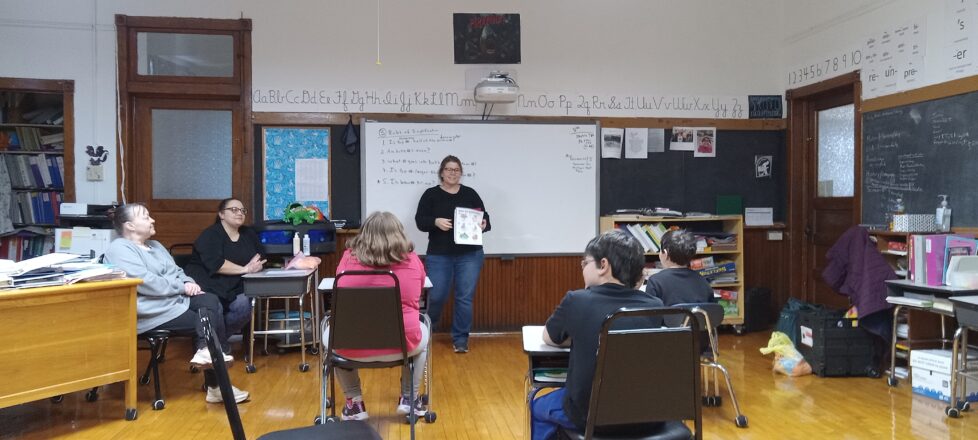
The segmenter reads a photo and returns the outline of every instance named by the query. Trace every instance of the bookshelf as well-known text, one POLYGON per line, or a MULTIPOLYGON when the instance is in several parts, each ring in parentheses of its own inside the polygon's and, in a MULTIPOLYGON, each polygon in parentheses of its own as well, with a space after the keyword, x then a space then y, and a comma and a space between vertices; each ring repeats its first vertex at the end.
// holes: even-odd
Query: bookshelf
MULTIPOLYGON (((715 291, 722 289, 736 294, 736 298, 722 300, 725 305, 725 313, 723 324, 732 325, 738 334, 743 333, 744 313, 744 296, 745 292, 743 242, 743 216, 735 215, 679 218, 630 215, 600 216, 599 227, 601 232, 616 229, 627 229, 627 225, 652 226, 661 225, 667 229, 675 226, 689 231, 696 235, 712 233, 721 233, 734 237, 734 241, 721 250, 708 247, 698 252, 696 258, 713 257, 715 262, 730 261, 734 263, 736 279, 730 282, 710 282, 715 291)), ((649 250, 646 254, 647 268, 658 260, 658 252, 649 250)))
POLYGON ((73 144, 73 81, 0 78, 0 164, 6 172, 8 179, 0 179, 3 186, 0 191, 9 195, 9 204, 0 214, 4 231, 0 231, 0 259, 21 260, 54 251, 53 227, 57 226, 61 202, 73 200, 72 148, 73 144), (12 229, 7 228, 7 219, 12 229))

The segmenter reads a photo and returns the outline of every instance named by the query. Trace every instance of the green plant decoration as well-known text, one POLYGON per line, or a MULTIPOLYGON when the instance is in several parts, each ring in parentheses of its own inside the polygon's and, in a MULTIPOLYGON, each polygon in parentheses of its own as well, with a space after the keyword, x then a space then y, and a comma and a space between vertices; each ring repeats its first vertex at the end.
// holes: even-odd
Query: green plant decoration
POLYGON ((294 225, 298 225, 304 222, 311 224, 313 224, 319 215, 316 209, 304 207, 301 203, 295 202, 285 208, 284 212, 283 221, 292 223, 294 225))

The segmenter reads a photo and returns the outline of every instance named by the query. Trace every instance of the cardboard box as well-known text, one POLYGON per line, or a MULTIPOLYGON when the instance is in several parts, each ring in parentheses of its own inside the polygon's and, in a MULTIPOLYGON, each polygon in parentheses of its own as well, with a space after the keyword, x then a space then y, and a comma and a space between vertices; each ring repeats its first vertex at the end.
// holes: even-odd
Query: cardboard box
POLYGON ((935 222, 935 214, 895 214, 893 217, 893 223, 892 230, 896 232, 936 232, 938 228, 935 222))
MULTIPOLYGON (((951 367, 951 349, 918 349, 910 351, 910 367, 914 369, 921 368, 935 371, 950 375, 951 367)), ((978 352, 970 351, 968 356, 969 364, 978 362, 978 352)))
MULTIPOLYGON (((912 389, 913 393, 948 402, 950 401, 951 350, 928 349, 926 350, 912 350, 910 360, 912 389)), ((965 399, 971 402, 978 402, 978 380, 967 378, 967 385, 968 394, 965 399)), ((969 368, 978 368, 978 354, 969 353, 969 368)))
MULTIPOLYGON (((921 395, 946 402, 950 402, 950 375, 945 373, 919 368, 913 368, 911 374, 912 393, 921 395)), ((978 402, 978 380, 968 378, 967 383, 967 389, 968 393, 964 399, 970 402, 978 402)), ((959 384, 959 391, 961 386, 965 384, 959 384)))

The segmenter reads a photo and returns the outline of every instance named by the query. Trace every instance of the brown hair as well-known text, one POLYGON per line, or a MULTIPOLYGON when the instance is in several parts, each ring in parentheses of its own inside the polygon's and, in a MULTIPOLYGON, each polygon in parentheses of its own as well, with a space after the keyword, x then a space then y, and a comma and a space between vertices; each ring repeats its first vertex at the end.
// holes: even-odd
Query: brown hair
POLYGON ((460 173, 464 172, 462 164, 460 159, 453 155, 447 155, 441 162, 438 172, 439 182, 443 181, 442 174, 448 163, 453 163, 451 162, 457 163, 459 167, 460 173))
POLYGON ((215 218, 215 223, 220 223, 221 221, 220 212, 225 210, 228 204, 232 201, 240 201, 240 200, 232 197, 221 200, 219 204, 215 218))
POLYGON ((413 244, 406 236, 403 225, 394 214, 384 211, 371 213, 361 225, 359 234, 351 239, 347 246, 355 257, 364 265, 379 267, 389 266, 402 261, 406 259, 408 254, 414 250, 413 244))
POLYGON ((138 207, 148 212, 148 208, 143 203, 129 203, 112 208, 107 211, 107 215, 112 222, 113 226, 117 233, 121 236, 123 235, 125 223, 132 221, 138 207))

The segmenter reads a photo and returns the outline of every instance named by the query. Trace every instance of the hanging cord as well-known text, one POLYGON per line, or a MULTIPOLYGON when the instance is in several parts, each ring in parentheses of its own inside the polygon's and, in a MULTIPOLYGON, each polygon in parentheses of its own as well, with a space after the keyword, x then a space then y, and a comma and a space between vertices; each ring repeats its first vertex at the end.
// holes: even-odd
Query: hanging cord
POLYGON ((377 43, 376 58, 376 65, 381 65, 380 42, 380 25, 381 7, 380 0, 377 0, 377 21, 376 26, 377 34, 377 38, 376 45, 377 43))

